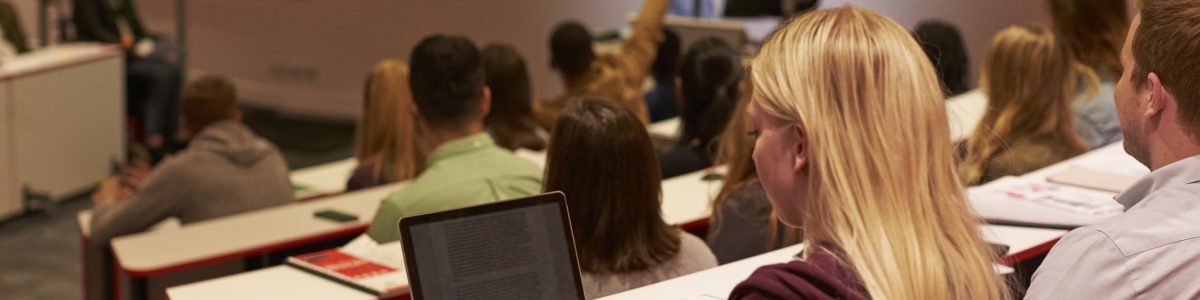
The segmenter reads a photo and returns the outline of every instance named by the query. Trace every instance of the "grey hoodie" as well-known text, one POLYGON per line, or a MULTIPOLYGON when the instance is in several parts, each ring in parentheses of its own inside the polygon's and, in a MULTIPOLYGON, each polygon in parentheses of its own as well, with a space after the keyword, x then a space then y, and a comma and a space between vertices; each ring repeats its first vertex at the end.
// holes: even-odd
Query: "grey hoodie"
POLYGON ((222 121, 208 126, 193 138, 188 148, 163 162, 153 170, 142 187, 131 199, 94 208, 91 224, 90 241, 105 246, 111 238, 141 231, 169 217, 175 217, 185 224, 293 202, 293 193, 285 160, 275 146, 255 134, 242 124, 234 121, 222 121))

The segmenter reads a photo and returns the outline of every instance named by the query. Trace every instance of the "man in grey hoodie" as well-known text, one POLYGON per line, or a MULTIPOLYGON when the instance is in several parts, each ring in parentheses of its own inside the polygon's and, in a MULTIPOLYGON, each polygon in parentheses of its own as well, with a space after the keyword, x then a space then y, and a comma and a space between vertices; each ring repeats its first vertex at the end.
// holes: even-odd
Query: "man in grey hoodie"
POLYGON ((106 246, 111 238, 141 231, 170 217, 175 217, 185 224, 293 202, 293 193, 285 160, 275 146, 255 134, 241 123, 241 114, 237 107, 235 89, 228 80, 220 77, 203 77, 189 84, 183 91, 181 102, 182 123, 185 130, 194 135, 188 147, 144 174, 109 179, 92 195, 93 209, 90 241, 106 246))

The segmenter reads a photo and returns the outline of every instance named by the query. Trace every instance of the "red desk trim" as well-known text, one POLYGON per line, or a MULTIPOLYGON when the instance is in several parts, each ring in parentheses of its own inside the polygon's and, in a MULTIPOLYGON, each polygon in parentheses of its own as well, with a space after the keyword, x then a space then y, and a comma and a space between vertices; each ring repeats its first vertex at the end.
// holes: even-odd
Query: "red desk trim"
POLYGON ((1007 255, 1001 258, 1001 262, 1005 265, 1012 266, 1018 263, 1023 262, 1036 256, 1048 253, 1051 249, 1059 240, 1057 237, 1056 239, 1049 241, 1020 252, 1007 255))

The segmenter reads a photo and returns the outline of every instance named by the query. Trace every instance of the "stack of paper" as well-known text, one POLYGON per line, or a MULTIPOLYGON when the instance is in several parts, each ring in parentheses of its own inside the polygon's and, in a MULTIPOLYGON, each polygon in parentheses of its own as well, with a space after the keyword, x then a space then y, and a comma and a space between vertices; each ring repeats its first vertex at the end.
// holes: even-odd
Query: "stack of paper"
POLYGON ((1027 202, 1071 213, 1089 216, 1099 216, 1120 214, 1124 208, 1113 200, 1113 193, 1074 187, 1049 182, 1024 180, 1014 177, 1005 177, 987 185, 968 189, 968 195, 972 198, 1006 199, 1010 201, 1027 202))

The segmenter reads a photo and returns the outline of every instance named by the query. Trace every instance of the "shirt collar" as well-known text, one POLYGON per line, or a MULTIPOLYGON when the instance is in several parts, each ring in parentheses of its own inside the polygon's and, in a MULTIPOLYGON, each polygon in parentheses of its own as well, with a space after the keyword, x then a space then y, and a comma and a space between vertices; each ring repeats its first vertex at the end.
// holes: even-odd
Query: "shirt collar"
POLYGON ((1200 183, 1200 156, 1193 156, 1167 165, 1152 172, 1148 175, 1140 179, 1127 189, 1116 196, 1117 202, 1124 206, 1127 210, 1138 204, 1149 195, 1160 189, 1173 186, 1200 183))
POLYGON ((428 165, 432 165, 439 161, 462 155, 484 149, 495 147, 494 141, 487 132, 482 132, 471 135, 444 143, 436 148, 431 154, 428 160, 428 165))

